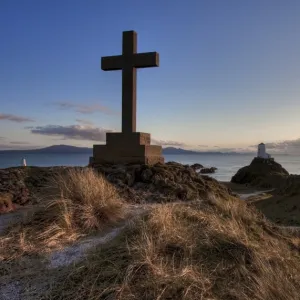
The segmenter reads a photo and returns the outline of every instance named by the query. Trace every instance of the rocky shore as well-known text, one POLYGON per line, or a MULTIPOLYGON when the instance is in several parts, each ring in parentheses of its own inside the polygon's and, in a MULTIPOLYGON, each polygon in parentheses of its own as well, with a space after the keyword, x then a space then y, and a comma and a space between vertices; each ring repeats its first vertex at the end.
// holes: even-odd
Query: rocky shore
POLYGON ((249 165, 239 169, 237 173, 232 177, 231 182, 241 184, 247 184, 253 186, 264 188, 277 188, 282 182, 288 178, 289 174, 287 170, 283 168, 280 164, 276 162, 272 159, 264 159, 255 157, 249 165))
MULTIPOLYGON (((127 202, 137 204, 182 201, 188 201, 213 197, 224 199, 235 196, 245 199, 260 210, 273 221, 285 224, 300 224, 300 207, 298 199, 300 192, 300 175, 291 175, 279 164, 272 160, 263 160, 255 158, 250 165, 242 168, 233 176, 230 183, 223 183, 203 174, 204 167, 200 164, 184 165, 174 162, 169 162, 165 164, 157 164, 152 166, 142 165, 106 165, 98 166, 95 170, 106 177, 118 190, 121 195, 127 202), (251 195, 250 199, 241 197, 240 194, 251 195)), ((53 179, 58 175, 62 175, 71 169, 80 167, 18 167, 16 168, 0 169, 0 213, 6 213, 28 204, 36 204, 49 196, 53 191, 53 179)))
MULTIPOLYGON (((101 165, 94 170, 104 176, 112 185, 86 167, 53 167, 45 168, 33 167, 0 169, 0 200, 2 212, 25 206, 14 212, 0 215, 0 226, 2 257, 1 281, 5 283, 2 293, 8 299, 37 299, 41 295, 48 295, 47 299, 61 299, 61 294, 67 299, 82 298, 97 286, 96 297, 105 290, 120 290, 122 281, 115 285, 121 277, 126 279, 123 286, 130 286, 140 300, 146 292, 156 289, 158 298, 167 285, 175 290, 166 299, 171 299, 182 287, 182 274, 191 269, 193 284, 197 285, 196 296, 201 288, 207 291, 202 282, 211 282, 214 287, 206 298, 212 299, 216 294, 218 299, 235 299, 246 290, 250 293, 248 299, 265 299, 264 294, 255 297, 253 292, 260 291, 261 282, 265 282, 265 289, 270 289, 269 273, 273 272, 272 279, 281 278, 284 298, 291 289, 290 278, 294 280, 295 289, 288 295, 289 299, 296 299, 299 282, 298 256, 295 251, 300 245, 296 229, 295 235, 290 235, 290 226, 300 226, 299 191, 298 176, 282 174, 288 178, 278 186, 273 195, 265 193, 254 199, 244 201, 235 196, 257 189, 252 183, 262 182, 250 174, 248 168, 239 173, 241 183, 222 183, 199 172, 199 166, 191 166, 170 162, 165 164, 147 165, 101 165), (71 181, 63 180, 60 185, 67 189, 58 189, 59 193, 53 193, 55 176, 65 176, 71 181), (239 288, 241 278, 247 278, 246 284, 259 282, 259 286, 253 285, 252 289, 239 288), (47 195, 53 195, 52 205, 43 202, 47 195), (134 277, 127 281, 127 270, 133 270, 134 277), (268 221, 254 206, 278 225, 268 221), (204 266, 209 271, 204 279, 202 272, 204 266), (118 205, 110 204, 111 199, 119 199, 118 205), (236 278, 225 276, 231 272, 237 274, 236 278), (150 258, 150 265, 144 269, 145 261, 150 258), (231 298, 232 286, 237 286, 236 290, 231 298), (275 261, 275 270, 269 266, 275 261), (76 169, 88 172, 72 172, 76 169), (287 263, 286 257, 294 259, 287 263), (141 264, 141 256, 146 255, 141 264), (217 271, 217 276, 209 277, 217 271), (163 270, 158 276, 157 270, 163 270), (220 277, 224 281, 220 286, 220 277)), ((114 299, 113 294, 105 294, 105 299, 114 299)), ((188 292, 191 284, 190 278, 185 287, 188 292)), ((262 178, 256 165, 257 178, 262 178)), ((276 296, 281 288, 276 288, 276 296)), ((128 299, 127 294, 122 299, 128 299)))
POLYGON ((130 201, 134 201, 139 203, 144 202, 168 202, 176 200, 188 201, 210 196, 212 194, 221 198, 233 195, 230 189, 229 189, 211 177, 198 174, 194 168, 189 166, 174 162, 169 162, 165 164, 157 164, 152 166, 142 165, 132 165, 102 166, 97 168, 98 171, 106 176, 108 180, 116 185, 120 190, 125 198, 130 201))
POLYGON ((0 213, 12 210, 21 205, 24 205, 30 203, 35 203, 39 201, 41 195, 50 184, 51 186, 51 181, 57 174, 61 174, 66 171, 69 167, 13 167, 15 168, 0 169, 0 213))
MULTIPOLYGON (((213 195, 218 197, 225 198, 233 195, 232 191, 213 178, 198 173, 196 168, 174 162, 170 162, 165 164, 157 164, 153 166, 141 165, 105 165, 97 167, 96 170, 107 178, 110 182, 114 184, 125 199, 130 202, 136 203, 169 202, 179 200, 183 201, 194 200, 213 195)), ((19 167, 17 168, 0 169, 0 211, 5 212, 8 210, 12 210, 17 206, 39 201, 41 194, 45 193, 47 188, 51 189, 53 178, 58 175, 63 175, 65 171, 73 167, 19 167)))
POLYGON ((232 187, 237 187, 238 190, 241 187, 245 187, 249 189, 254 189, 269 190, 254 196, 247 199, 248 202, 252 204, 273 222, 289 226, 300 226, 300 175, 291 175, 278 163, 272 159, 268 159, 254 158, 250 165, 242 168, 232 177, 230 185, 226 185, 236 190, 232 187))

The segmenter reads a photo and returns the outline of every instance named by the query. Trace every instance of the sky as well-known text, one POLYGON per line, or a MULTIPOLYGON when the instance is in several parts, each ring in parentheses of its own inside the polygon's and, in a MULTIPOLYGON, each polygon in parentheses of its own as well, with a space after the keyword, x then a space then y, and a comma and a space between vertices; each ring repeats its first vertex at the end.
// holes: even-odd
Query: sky
POLYGON ((135 30, 138 35, 138 52, 158 51, 161 65, 157 68, 139 69, 137 84, 137 131, 151 133, 153 144, 205 151, 247 151, 255 149, 258 143, 265 142, 269 152, 300 153, 300 38, 300 1, 296 0, 226 0, 154 0, 150 1, 140 0, 53 0, 49 1, 31 0, 0 0, 0 149, 25 149, 61 144, 90 147, 94 144, 104 143, 106 131, 121 131, 121 71, 103 72, 100 67, 101 57, 122 54, 122 31, 135 30))

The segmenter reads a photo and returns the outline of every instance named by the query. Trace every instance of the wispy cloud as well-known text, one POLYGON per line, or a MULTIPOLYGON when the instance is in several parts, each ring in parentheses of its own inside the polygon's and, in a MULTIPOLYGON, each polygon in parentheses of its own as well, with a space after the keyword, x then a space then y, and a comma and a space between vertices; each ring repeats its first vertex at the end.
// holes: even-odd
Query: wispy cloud
POLYGON ((93 124, 94 123, 88 120, 80 119, 76 119, 77 122, 85 125, 89 125, 92 126, 93 124))
POLYGON ((98 104, 87 105, 85 104, 79 104, 71 102, 66 101, 64 102, 55 102, 54 104, 58 106, 60 109, 69 110, 73 110, 79 113, 84 114, 91 114, 95 112, 99 112, 107 114, 119 114, 119 113, 109 108, 109 107, 98 104))
POLYGON ((181 147, 185 146, 185 144, 181 142, 174 141, 168 140, 163 140, 151 139, 152 144, 157 145, 164 146, 168 146, 181 147))
MULTIPOLYGON (((96 127, 92 125, 88 125, 71 125, 67 126, 55 125, 40 126, 34 127, 27 127, 25 128, 30 129, 31 133, 36 134, 48 136, 52 136, 59 137, 64 139, 83 140, 105 142, 106 140, 106 132, 114 132, 114 130, 110 129, 96 127)), ((151 139, 152 144, 164 146, 174 146, 181 147, 185 145, 184 143, 175 141, 151 139)))
MULTIPOLYGON (((293 140, 287 140, 275 142, 269 142, 265 143, 267 151, 270 150, 272 150, 269 152, 287 153, 296 154, 300 154, 300 138, 293 140)), ((253 145, 249 147, 257 147, 257 145, 253 145)))
POLYGON ((27 145, 31 144, 28 142, 16 141, 13 141, 9 142, 9 144, 16 145, 27 145))
POLYGON ((59 136, 65 139, 81 140, 98 141, 106 141, 106 132, 114 132, 112 130, 85 125, 72 125, 68 126, 52 125, 48 125, 46 126, 40 126, 31 128, 31 133, 48 136, 59 136))
POLYGON ((0 142, 0 150, 25 150, 41 148, 41 146, 39 145, 35 145, 27 144, 29 145, 21 144, 17 144, 5 143, 1 144, 0 142))
POLYGON ((19 123, 30 122, 34 122, 34 120, 30 118, 26 117, 19 116, 11 114, 4 114, 0 113, 0 120, 6 120, 19 123))

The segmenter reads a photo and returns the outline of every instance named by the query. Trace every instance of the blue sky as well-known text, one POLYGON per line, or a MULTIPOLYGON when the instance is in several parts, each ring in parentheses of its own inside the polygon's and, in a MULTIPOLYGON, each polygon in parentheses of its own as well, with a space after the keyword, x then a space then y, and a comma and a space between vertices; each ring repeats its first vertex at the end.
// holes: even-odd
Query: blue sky
POLYGON ((298 151, 300 147, 300 54, 300 0, 253 0, 249 1, 233 0, 192 0, 136 1, 56 0, 47 1, 33 0, 0 0, 0 7, 0 127, 0 148, 31 148, 63 143, 81 146, 88 146, 105 141, 105 130, 121 130, 121 71, 105 72, 100 69, 100 57, 121 54, 122 30, 135 30, 138 34, 138 52, 158 51, 160 55, 160 67, 138 70, 138 97, 137 130, 144 132, 150 132, 154 143, 204 150, 211 149, 248 149, 262 141, 267 142, 274 151, 298 151))

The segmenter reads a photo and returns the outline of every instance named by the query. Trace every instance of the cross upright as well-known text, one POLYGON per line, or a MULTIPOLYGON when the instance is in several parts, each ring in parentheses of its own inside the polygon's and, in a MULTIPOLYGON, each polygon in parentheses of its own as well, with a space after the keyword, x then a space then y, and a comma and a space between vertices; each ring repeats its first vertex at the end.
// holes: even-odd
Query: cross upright
POLYGON ((122 51, 122 55, 102 57, 101 60, 101 69, 105 71, 118 70, 122 70, 122 133, 131 133, 136 132, 136 91, 137 77, 136 68, 159 67, 159 55, 157 52, 137 53, 137 33, 134 31, 123 31, 122 51))

